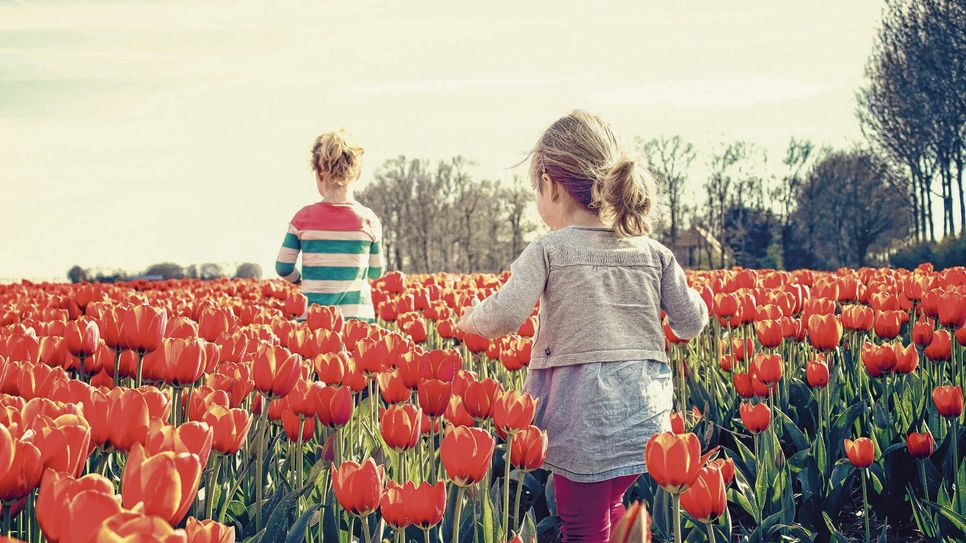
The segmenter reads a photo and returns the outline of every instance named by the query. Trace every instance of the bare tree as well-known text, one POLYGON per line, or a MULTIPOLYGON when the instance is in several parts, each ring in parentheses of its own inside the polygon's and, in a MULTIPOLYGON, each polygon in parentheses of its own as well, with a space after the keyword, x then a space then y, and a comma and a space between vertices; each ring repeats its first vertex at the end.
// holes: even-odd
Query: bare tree
POLYGON ((693 145, 676 135, 672 137, 663 136, 645 141, 638 137, 637 145, 647 158, 653 170, 663 182, 665 195, 670 218, 668 237, 671 243, 675 242, 681 227, 684 203, 683 198, 684 187, 688 177, 688 171, 697 156, 693 145))

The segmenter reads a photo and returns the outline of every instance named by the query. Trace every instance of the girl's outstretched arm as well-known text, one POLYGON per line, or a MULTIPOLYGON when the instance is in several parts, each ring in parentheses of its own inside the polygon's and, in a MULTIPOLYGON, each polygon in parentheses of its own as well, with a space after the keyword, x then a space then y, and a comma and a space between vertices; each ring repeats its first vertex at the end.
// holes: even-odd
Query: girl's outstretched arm
POLYGON ((287 281, 297 284, 300 280, 300 273, 296 267, 296 262, 300 252, 301 244, 298 230, 294 226, 290 224, 287 232, 284 238, 276 263, 275 268, 278 275, 287 281))
POLYGON ((663 271, 661 283, 661 307, 667 315, 668 325, 677 337, 686 340, 696 337, 709 322, 707 307, 698 292, 688 286, 685 272, 672 254, 663 271))
POLYGON ((511 275, 507 282, 495 293, 472 308, 468 308, 460 322, 460 329, 489 338, 493 338, 516 332, 532 312, 534 307, 545 289, 548 275, 548 267, 546 254, 543 246, 538 239, 529 245, 511 266, 511 275))

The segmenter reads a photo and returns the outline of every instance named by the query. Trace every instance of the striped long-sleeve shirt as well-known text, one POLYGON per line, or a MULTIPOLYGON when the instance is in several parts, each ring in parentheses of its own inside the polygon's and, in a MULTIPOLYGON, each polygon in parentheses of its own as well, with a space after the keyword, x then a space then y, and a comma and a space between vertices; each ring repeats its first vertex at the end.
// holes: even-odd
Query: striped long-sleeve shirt
POLYGON ((373 321, 375 316, 368 279, 378 279, 383 272, 382 229, 380 221, 373 211, 357 202, 334 203, 320 202, 302 208, 291 220, 276 262, 276 272, 291 283, 301 280, 301 287, 310 304, 338 306, 345 317, 373 321), (300 252, 302 256, 301 273, 295 265, 300 252))

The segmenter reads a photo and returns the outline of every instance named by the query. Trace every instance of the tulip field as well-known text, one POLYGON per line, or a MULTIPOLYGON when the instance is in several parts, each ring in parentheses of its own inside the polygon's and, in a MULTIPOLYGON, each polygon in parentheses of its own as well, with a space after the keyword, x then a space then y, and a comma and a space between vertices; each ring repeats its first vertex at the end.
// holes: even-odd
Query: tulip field
MULTIPOLYGON (((182 280, 104 284, 21 283, 0 286, 0 542, 328 542, 502 543, 559 540, 553 478, 543 468, 549 436, 533 424, 538 401, 523 392, 533 335, 540 333, 536 313, 515 334, 490 340, 456 330, 463 308, 495 291, 508 275, 409 275, 393 272, 372 283, 377 323, 343 319, 334 307, 308 306, 298 287, 278 280, 182 280)), ((628 511, 612 531, 612 541, 766 542, 781 541, 966 541, 966 449, 961 421, 966 370, 966 268, 935 271, 927 264, 914 270, 844 269, 833 272, 734 269, 687 273, 708 307, 711 323, 698 337, 684 343, 665 326, 676 399, 664 434, 643 437, 648 470, 627 493, 628 511)))

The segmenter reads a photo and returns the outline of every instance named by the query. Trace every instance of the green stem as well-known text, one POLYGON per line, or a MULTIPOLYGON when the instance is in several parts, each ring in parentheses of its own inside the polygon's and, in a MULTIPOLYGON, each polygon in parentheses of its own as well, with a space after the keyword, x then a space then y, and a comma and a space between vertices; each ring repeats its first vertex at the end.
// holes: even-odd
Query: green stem
POLYGON ((301 489, 303 484, 303 448, 304 450, 302 439, 306 419, 300 417, 299 430, 296 443, 296 489, 301 489))
POLYGON ((921 482, 923 489, 923 500, 929 500, 929 494, 926 475, 925 465, 923 460, 918 460, 919 468, 919 474, 921 482))
POLYGON ((113 377, 114 383, 114 387, 117 387, 119 383, 119 371, 120 359, 122 350, 118 348, 119 349, 115 349, 114 372, 113 377))
MULTIPOLYGON (((953 459, 951 481, 958 481, 958 437, 959 433, 958 429, 959 423, 959 417, 953 417, 951 421, 951 434, 952 461, 953 459)), ((953 509, 958 512, 959 496, 959 489, 952 494, 953 505, 953 509)))
POLYGON ((362 530, 364 534, 364 539, 365 543, 371 543, 371 536, 368 523, 367 521, 367 517, 362 517, 360 518, 362 530))
POLYGON ((509 510, 510 464, 510 456, 512 448, 513 437, 513 433, 509 433, 508 436, 504 460, 505 467, 504 476, 504 481, 503 512, 504 510, 503 528, 502 533, 504 537, 508 539, 509 533, 509 510))
POLYGON ((865 539, 866 543, 871 543, 871 534, 869 513, 870 515, 867 487, 867 478, 866 469, 862 467, 861 471, 863 498, 864 525, 865 531, 865 539))
POLYGON ((463 497, 465 489, 464 487, 459 487, 457 494, 454 511, 453 524, 452 543, 459 543, 460 514, 461 515, 463 497))
POLYGON ((78 371, 81 382, 86 381, 86 376, 84 366, 86 357, 82 356, 78 356, 79 362, 78 371))
POLYGON ((13 503, 4 503, 0 502, 0 504, 3 508, 3 534, 8 537, 11 535, 11 516, 13 503))
MULTIPOLYGON (((424 533, 424 543, 430 543, 430 541, 429 530, 424 529, 423 531, 424 533)), ((453 529, 457 529, 459 528, 455 528, 453 529)))
POLYGON ((437 480, 437 473, 435 455, 435 435, 436 417, 430 417, 430 434, 429 449, 430 471, 429 481, 434 484, 437 480))
POLYGON ((682 543, 681 525, 680 502, 680 494, 675 492, 672 496, 673 520, 675 543, 682 543))
POLYGON ((514 513, 515 524, 518 530, 519 530, 522 524, 519 517, 524 516, 520 511, 520 507, 523 483, 526 473, 521 471, 521 476, 518 480, 516 496, 515 498, 514 513))
POLYGON ((715 543, 716 540, 712 523, 709 522, 705 524, 707 530, 707 534, 709 543, 715 543))
POLYGON ((214 503, 214 494, 217 477, 222 458, 222 457, 216 453, 213 466, 209 474, 208 481, 206 487, 205 505, 206 519, 212 519, 214 503))
POLYGON ((264 487, 265 481, 262 480, 264 456, 265 440, 267 432, 268 419, 267 417, 270 400, 267 396, 262 398, 264 399, 260 416, 259 441, 258 447, 256 450, 256 471, 254 475, 256 495, 256 533, 260 531, 262 527, 262 504, 264 493, 264 487))
POLYGON ((353 542, 355 523, 356 518, 354 515, 350 515, 349 529, 348 534, 348 542, 351 543, 353 542))
POLYGON ((135 388, 139 388, 142 383, 142 371, 143 361, 145 353, 138 349, 138 359, 135 380, 135 388))

